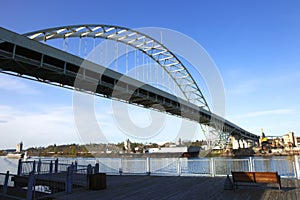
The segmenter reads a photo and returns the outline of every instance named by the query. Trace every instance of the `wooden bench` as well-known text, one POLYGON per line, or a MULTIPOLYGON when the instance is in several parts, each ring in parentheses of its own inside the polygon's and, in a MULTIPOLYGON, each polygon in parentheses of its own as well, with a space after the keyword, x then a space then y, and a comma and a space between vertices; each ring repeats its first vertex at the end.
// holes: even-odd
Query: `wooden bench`
POLYGON ((278 184, 279 190, 281 189, 281 182, 280 177, 277 172, 233 172, 232 170, 233 185, 234 189, 237 188, 237 183, 239 182, 258 183, 273 183, 278 184))

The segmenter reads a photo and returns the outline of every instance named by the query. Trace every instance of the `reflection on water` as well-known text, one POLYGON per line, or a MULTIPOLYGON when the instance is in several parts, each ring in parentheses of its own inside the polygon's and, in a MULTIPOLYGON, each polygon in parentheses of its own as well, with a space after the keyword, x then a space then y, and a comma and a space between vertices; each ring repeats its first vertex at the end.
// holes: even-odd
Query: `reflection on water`
POLYGON ((6 173, 8 171, 13 174, 16 174, 17 173, 18 159, 11 159, 7 158, 4 156, 0 156, 0 173, 6 173))

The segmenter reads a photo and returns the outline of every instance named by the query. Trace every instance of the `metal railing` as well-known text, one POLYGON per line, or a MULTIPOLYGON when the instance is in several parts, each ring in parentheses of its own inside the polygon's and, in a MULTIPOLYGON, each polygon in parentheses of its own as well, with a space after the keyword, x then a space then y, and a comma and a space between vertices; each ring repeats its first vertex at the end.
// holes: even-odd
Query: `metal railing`
POLYGON ((181 171, 180 175, 185 176, 209 176, 212 174, 211 167, 211 159, 207 158, 209 159, 182 159, 181 162, 181 171))
POLYGON ((151 158, 150 160, 148 169, 150 169, 150 174, 155 175, 165 175, 165 176, 169 175, 170 176, 175 175, 179 175, 180 173, 180 168, 179 170, 180 163, 180 159, 176 158, 151 158))
POLYGON ((210 177, 231 175, 231 171, 277 171, 282 178, 300 178, 300 159, 297 155, 293 158, 269 158, 257 157, 255 158, 251 157, 246 159, 218 158, 186 159, 188 158, 143 158, 135 159, 113 158, 103 158, 97 160, 100 166, 99 171, 112 175, 119 174, 142 174, 168 176, 212 176, 210 177))
POLYGON ((18 170, 17 174, 20 175, 28 175, 32 172, 36 174, 41 174, 62 173, 66 173, 71 165, 74 165, 74 172, 77 173, 87 173, 89 165, 78 165, 77 161, 73 162, 68 161, 55 159, 51 160, 47 159, 48 160, 39 159, 38 160, 34 160, 26 161, 19 160, 18 166, 18 170))
POLYGON ((129 158, 127 159, 122 159, 121 163, 121 167, 119 171, 120 171, 121 169, 122 173, 128 174, 132 174, 136 175, 140 174, 141 175, 145 175, 147 171, 147 160, 144 158, 139 158, 135 159, 129 158))
POLYGON ((148 175, 175 176, 223 176, 230 175, 232 171, 277 171, 282 178, 296 178, 300 179, 300 156, 295 156, 293 157, 272 157, 268 158, 264 157, 253 157, 242 159, 234 158, 198 158, 196 159, 180 158, 105 158, 74 160, 70 160, 66 161, 62 160, 54 160, 22 161, 21 165, 21 174, 27 175, 32 171, 39 174, 44 173, 61 173, 66 172, 69 166, 73 163, 74 165, 74 173, 89 174, 89 173, 98 172, 106 173, 110 175, 126 174, 130 175, 148 175), (97 163, 97 167, 93 165, 97 163))
POLYGON ((14 175, 10 174, 9 175, 9 171, 6 173, 0 173, 0 185, 2 185, 2 187, 0 189, 0 193, 5 194, 6 194, 7 190, 7 187, 13 187, 13 181, 11 181, 11 177, 14 175))
POLYGON ((99 164, 99 171, 106 173, 110 175, 118 174, 122 174, 122 159, 120 158, 100 158, 102 159, 98 160, 99 164))
POLYGON ((251 171, 250 162, 250 160, 248 159, 213 159, 211 160, 211 164, 213 167, 212 176, 221 176, 230 175, 231 173, 231 171, 251 171))
POLYGON ((256 158, 254 159, 253 160, 253 171, 258 171, 256 172, 265 171, 277 171, 280 176, 284 178, 297 178, 296 167, 295 169, 295 164, 294 160, 290 160, 281 158, 276 158, 271 160, 266 158, 256 158))

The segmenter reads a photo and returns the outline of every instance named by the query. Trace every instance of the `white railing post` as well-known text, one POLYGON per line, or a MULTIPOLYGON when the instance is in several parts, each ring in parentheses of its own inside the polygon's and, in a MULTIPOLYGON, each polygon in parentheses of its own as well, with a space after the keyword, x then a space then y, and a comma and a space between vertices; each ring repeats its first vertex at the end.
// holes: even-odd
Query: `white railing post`
POLYGON ((249 157, 249 168, 250 172, 251 172, 255 171, 253 169, 253 158, 251 157, 249 157))
POLYGON ((294 156, 295 167, 296 175, 297 179, 300 179, 300 169, 299 160, 299 156, 297 155, 294 156))
POLYGON ((211 158, 210 160, 210 164, 211 176, 214 177, 215 175, 215 163, 214 158, 211 158))
POLYGON ((181 158, 178 158, 177 165, 177 173, 179 177, 181 174, 181 158))
POLYGON ((119 174, 122 175, 123 173, 124 165, 123 167, 124 163, 122 162, 124 162, 122 158, 120 158, 121 167, 120 165, 119 170, 119 174))
POLYGON ((254 173, 256 171, 255 166, 255 162, 256 158, 252 158, 252 169, 254 173))
POLYGON ((146 160, 146 174, 149 175, 151 174, 150 167, 150 157, 147 157, 146 160))

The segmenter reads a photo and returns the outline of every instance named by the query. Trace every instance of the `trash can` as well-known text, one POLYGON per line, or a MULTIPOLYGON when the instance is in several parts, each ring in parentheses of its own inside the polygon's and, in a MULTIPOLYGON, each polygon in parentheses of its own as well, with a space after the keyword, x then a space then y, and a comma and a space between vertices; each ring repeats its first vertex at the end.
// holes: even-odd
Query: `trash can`
POLYGON ((92 190, 97 190, 106 189, 106 173, 95 173, 97 174, 92 174, 88 176, 89 180, 89 189, 92 190))

